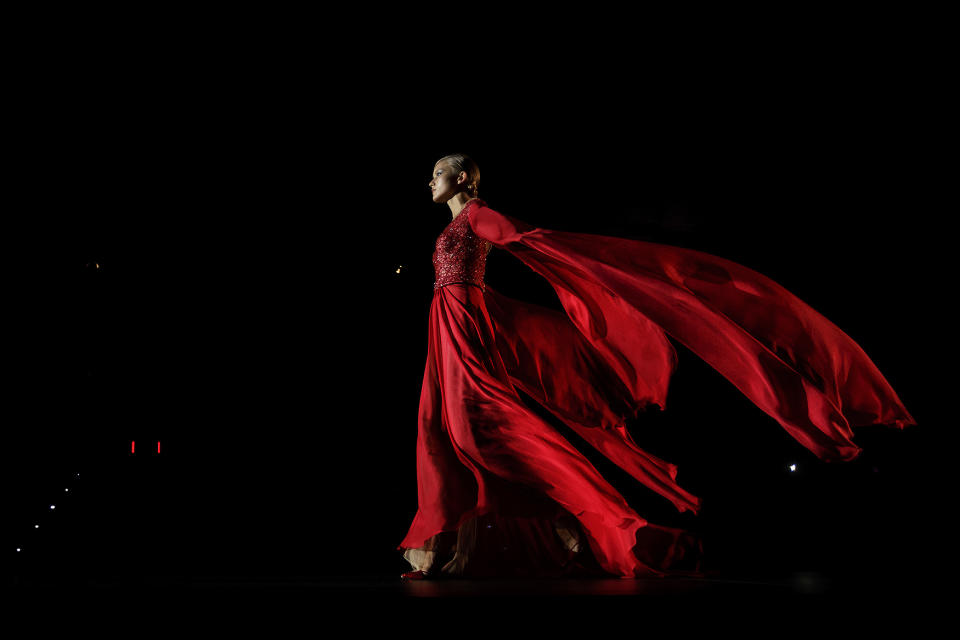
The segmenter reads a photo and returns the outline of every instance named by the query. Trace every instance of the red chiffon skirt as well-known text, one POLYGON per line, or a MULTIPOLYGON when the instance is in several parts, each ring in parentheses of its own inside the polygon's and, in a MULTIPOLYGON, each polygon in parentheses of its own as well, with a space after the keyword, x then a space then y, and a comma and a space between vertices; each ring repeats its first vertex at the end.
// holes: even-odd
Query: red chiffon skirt
MULTIPOLYGON (((572 443, 522 401, 516 387, 523 387, 517 350, 535 350, 520 356, 542 375, 552 364, 556 380, 522 389, 552 412, 561 411, 560 392, 575 387, 588 406, 591 391, 580 384, 617 384, 616 376, 605 370, 562 313, 502 297, 489 288, 457 283, 436 289, 430 308, 428 352, 419 407, 417 453, 418 509, 410 529, 398 548, 413 568, 471 577, 502 575, 557 576, 585 575, 631 577, 699 573, 701 546, 696 536, 679 529, 654 525, 640 516, 572 443), (524 322, 536 326, 536 337, 523 332, 524 322), (486 302, 495 307, 495 324, 486 302), (543 390, 557 389, 555 397, 543 390)), ((676 468, 636 448, 623 428, 617 434, 601 428, 582 431, 589 443, 649 485, 660 478, 661 492, 682 509, 696 510, 700 500, 675 486, 676 468)))

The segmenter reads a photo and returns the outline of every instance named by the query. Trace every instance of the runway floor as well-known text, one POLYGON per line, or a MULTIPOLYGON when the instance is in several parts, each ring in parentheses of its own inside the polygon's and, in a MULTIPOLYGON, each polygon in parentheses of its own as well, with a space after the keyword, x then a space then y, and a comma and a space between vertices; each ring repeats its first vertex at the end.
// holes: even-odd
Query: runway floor
POLYGON ((7 583, 7 594, 27 596, 49 611, 53 603, 86 603, 85 611, 117 612, 132 610, 168 623, 187 618, 205 621, 212 628, 228 624, 242 630, 247 623, 288 626, 345 623, 355 632, 410 632, 417 629, 442 628, 460 633, 474 628, 489 634, 511 631, 566 633, 571 626, 625 624, 644 630, 681 628, 689 632, 710 633, 722 628, 740 631, 751 629, 766 637, 802 630, 812 633, 832 629, 917 632, 932 626, 949 610, 946 597, 953 592, 934 581, 869 577, 834 579, 815 573, 799 573, 785 578, 539 579, 454 579, 402 581, 398 575, 318 576, 146 576, 16 580, 7 583))
POLYGON ((491 578, 481 579, 449 578, 422 580, 401 580, 399 573, 387 575, 292 576, 204 576, 150 575, 85 577, 81 576, 43 576, 13 577, 7 581, 6 586, 25 591, 41 590, 58 591, 82 590, 99 591, 188 591, 196 593, 287 592, 299 591, 341 597, 414 598, 420 599, 477 597, 516 598, 638 598, 649 596, 718 597, 776 597, 785 598, 811 596, 844 597, 852 595, 905 596, 921 592, 933 586, 926 583, 928 577, 912 579, 904 576, 855 576, 833 577, 818 572, 799 572, 785 577, 709 577, 699 578, 677 577, 629 579, 603 578, 491 578))

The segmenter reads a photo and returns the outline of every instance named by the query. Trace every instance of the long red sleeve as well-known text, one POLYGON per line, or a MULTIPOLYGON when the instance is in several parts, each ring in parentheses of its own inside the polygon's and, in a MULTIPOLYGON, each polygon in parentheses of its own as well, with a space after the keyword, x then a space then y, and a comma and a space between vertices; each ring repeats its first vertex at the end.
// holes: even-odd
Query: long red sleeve
POLYGON ((733 383, 753 403, 780 423, 793 437, 823 460, 852 460, 861 450, 852 442, 852 427, 883 423, 901 428, 917 424, 881 373, 858 344, 826 318, 770 278, 734 262, 694 250, 629 239, 538 228, 479 205, 468 220, 476 234, 515 256, 551 283, 567 315, 512 301, 488 288, 486 298, 510 375, 527 391, 574 428, 603 453, 682 508, 694 508, 697 500, 675 485, 676 468, 638 450, 621 424, 651 402, 664 407, 670 377, 677 357, 665 334, 679 341, 733 383))

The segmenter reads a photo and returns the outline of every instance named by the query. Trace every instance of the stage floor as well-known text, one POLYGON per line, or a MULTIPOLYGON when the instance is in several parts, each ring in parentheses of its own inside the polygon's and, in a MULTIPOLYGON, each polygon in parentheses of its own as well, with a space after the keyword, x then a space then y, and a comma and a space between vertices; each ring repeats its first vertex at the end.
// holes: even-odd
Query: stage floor
POLYGON ((799 573, 783 579, 722 578, 604 579, 454 579, 403 581, 396 575, 267 577, 185 576, 74 577, 7 581, 7 594, 28 596, 48 611, 56 603, 82 603, 86 611, 113 612, 136 611, 139 619, 161 618, 169 622, 199 618, 220 629, 224 623, 243 630, 249 620, 273 628, 346 623, 355 632, 410 633, 444 628, 460 634, 476 629, 489 635, 515 631, 565 633, 588 624, 595 629, 680 630, 715 634, 718 629, 754 630, 765 638, 800 629, 819 634, 826 628, 862 633, 868 630, 913 632, 930 628, 950 610, 947 596, 953 592, 938 581, 869 577, 834 579, 815 573, 799 573), (627 627, 608 627, 614 621, 627 627))
POLYGON ((833 577, 815 572, 803 572, 779 578, 721 577, 690 578, 682 577, 629 579, 595 578, 498 578, 478 579, 448 578, 410 581, 401 579, 399 572, 387 575, 299 576, 108 576, 91 577, 75 576, 45 576, 13 577, 6 586, 26 590, 158 590, 202 592, 245 592, 301 591, 340 597, 427 598, 493 597, 500 598, 641 598, 647 596, 771 597, 874 595, 885 594, 889 596, 916 594, 926 588, 927 582, 902 577, 855 576, 833 577))

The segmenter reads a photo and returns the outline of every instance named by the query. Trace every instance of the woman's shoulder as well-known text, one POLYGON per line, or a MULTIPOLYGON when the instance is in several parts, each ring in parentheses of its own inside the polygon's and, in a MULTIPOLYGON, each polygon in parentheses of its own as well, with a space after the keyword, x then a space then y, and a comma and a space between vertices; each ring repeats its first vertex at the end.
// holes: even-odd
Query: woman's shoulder
POLYGON ((472 210, 480 207, 484 207, 488 204, 483 200, 479 198, 473 198, 467 202, 465 206, 468 207, 468 210, 472 210))

